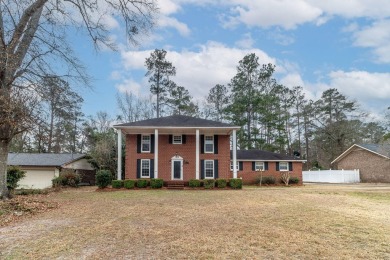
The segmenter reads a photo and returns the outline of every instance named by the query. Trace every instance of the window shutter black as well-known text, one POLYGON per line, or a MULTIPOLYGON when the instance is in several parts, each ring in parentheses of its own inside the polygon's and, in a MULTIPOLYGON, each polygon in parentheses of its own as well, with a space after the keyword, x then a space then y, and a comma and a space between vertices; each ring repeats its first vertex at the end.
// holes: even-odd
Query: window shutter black
POLYGON ((218 160, 214 160, 214 177, 215 179, 219 178, 218 171, 218 160))
POLYGON ((141 176, 141 160, 139 159, 137 159, 137 178, 138 180, 141 176))
POLYGON ((182 135, 182 144, 186 144, 186 135, 182 135))
POLYGON ((141 134, 138 134, 137 137, 137 153, 141 153, 141 134))
POLYGON ((252 171, 255 171, 255 166, 256 162, 254 160, 252 163, 252 171))
POLYGON ((218 135, 214 135, 214 154, 218 154, 218 135))
POLYGON ((200 135, 200 141, 201 145, 200 143, 201 151, 202 155, 204 152, 204 135, 200 135))
POLYGON ((293 171, 293 166, 292 162, 289 162, 289 171, 293 171))
POLYGON ((150 153, 154 153, 155 143, 155 136, 153 133, 150 138, 150 143, 151 141, 150 146, 150 153))
POLYGON ((154 173, 154 159, 150 159, 150 178, 155 178, 154 173))
POLYGON ((276 162, 276 171, 279 171, 280 167, 279 169, 279 162, 276 162))
POLYGON ((264 162, 264 170, 267 171, 268 169, 268 162, 264 162))
POLYGON ((243 163, 241 160, 239 163, 239 171, 243 171, 243 163))
POLYGON ((173 142, 173 135, 169 135, 169 144, 172 144, 173 142))
POLYGON ((204 166, 204 160, 201 160, 201 179, 204 179, 205 174, 204 169, 205 171, 204 166))

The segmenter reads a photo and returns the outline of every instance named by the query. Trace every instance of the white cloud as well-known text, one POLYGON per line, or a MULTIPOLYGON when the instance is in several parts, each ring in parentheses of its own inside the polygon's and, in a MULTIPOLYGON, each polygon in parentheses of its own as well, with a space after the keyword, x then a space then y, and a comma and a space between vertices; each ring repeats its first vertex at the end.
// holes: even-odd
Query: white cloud
POLYGON ((238 41, 236 41, 235 45, 238 47, 245 49, 251 49, 255 41, 253 39, 250 33, 247 33, 243 35, 243 38, 238 41))
POLYGON ((122 93, 132 93, 137 96, 139 96, 142 85, 132 79, 125 79, 125 80, 121 82, 122 83, 116 85, 117 90, 122 93))
POLYGON ((162 16, 158 21, 158 25, 161 27, 172 27, 176 29, 182 36, 187 36, 190 34, 190 30, 187 25, 181 22, 180 22, 175 18, 170 17, 166 16, 162 16))

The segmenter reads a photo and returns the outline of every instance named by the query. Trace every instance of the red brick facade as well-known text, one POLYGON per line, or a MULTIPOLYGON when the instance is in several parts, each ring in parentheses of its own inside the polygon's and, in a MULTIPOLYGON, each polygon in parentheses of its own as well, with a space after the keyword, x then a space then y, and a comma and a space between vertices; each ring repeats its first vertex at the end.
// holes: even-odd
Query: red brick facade
MULTIPOLYGON (((188 181, 196 178, 196 167, 195 163, 196 157, 196 135, 186 135, 186 142, 183 144, 175 144, 169 143, 169 135, 158 135, 158 178, 162 178, 164 181, 168 181, 172 180, 172 165, 171 161, 176 155, 183 158, 183 181, 188 181)), ((230 135, 218 135, 218 154, 206 153, 199 153, 199 160, 218 160, 218 178, 232 178, 232 174, 230 171, 230 135)), ((137 135, 133 134, 126 134, 126 144, 125 179, 137 179, 137 159, 154 159, 155 153, 137 153, 137 135)), ((201 162, 199 162, 199 176, 200 178, 202 169, 201 162)))
MULTIPOLYGON (((260 172, 252 170, 252 161, 243 161, 242 164, 242 170, 238 171, 238 178, 242 178, 244 184, 258 184, 258 177, 260 177, 260 172)), ((281 171, 277 171, 276 164, 278 162, 268 162, 268 170, 263 171, 263 177, 268 176, 276 177, 275 178, 277 183, 280 183, 281 171)), ((288 171, 291 173, 290 177, 298 177, 300 182, 298 183, 302 183, 302 162, 300 161, 293 161, 292 164, 292 170, 288 171)))

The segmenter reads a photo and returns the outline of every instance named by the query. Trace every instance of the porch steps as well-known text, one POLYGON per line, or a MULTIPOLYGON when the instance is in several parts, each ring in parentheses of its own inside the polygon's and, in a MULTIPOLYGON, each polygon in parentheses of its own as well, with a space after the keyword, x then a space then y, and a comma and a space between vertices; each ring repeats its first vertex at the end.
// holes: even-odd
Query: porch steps
POLYGON ((184 183, 168 183, 167 185, 167 189, 178 190, 183 190, 184 188, 184 183))

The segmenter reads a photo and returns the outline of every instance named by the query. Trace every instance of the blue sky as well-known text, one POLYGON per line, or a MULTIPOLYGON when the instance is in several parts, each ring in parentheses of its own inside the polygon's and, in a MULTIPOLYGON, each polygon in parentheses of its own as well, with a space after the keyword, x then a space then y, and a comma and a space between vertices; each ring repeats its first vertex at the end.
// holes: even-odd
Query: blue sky
POLYGON ((361 108, 370 113, 375 118, 379 118, 390 105, 390 0, 356 0, 342 1, 330 0, 324 1, 310 0, 161 0, 158 3, 160 10, 155 30, 148 36, 142 37, 140 46, 126 46, 120 20, 108 19, 107 23, 111 29, 111 37, 116 40, 120 47, 119 53, 106 50, 96 53, 87 38, 79 35, 73 38, 76 53, 85 63, 91 76, 95 78, 93 90, 81 90, 85 100, 84 113, 90 115, 102 110, 108 112, 113 116, 117 114, 116 93, 129 91, 137 95, 145 97, 149 95, 149 88, 145 74, 144 61, 155 48, 168 50, 167 59, 173 63, 177 70, 175 81, 188 89, 195 100, 201 101, 215 84, 227 84, 235 74, 237 64, 246 54, 255 53, 259 56, 261 63, 272 63, 276 65, 276 79, 287 87, 302 86, 308 98, 317 99, 323 91, 329 88, 336 88, 345 95, 361 104, 361 108))

